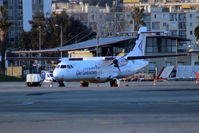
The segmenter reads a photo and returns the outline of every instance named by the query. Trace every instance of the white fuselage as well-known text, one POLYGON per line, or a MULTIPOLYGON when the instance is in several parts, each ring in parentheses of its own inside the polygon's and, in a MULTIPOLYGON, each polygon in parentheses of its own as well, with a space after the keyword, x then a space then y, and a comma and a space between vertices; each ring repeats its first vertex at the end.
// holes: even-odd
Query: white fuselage
POLYGON ((79 81, 98 82, 105 82, 109 80, 110 79, 116 79, 125 77, 129 76, 133 74, 144 67, 148 64, 148 61, 142 60, 137 60, 133 61, 129 60, 118 60, 119 62, 119 69, 112 64, 111 65, 112 61, 108 60, 103 60, 103 57, 92 57, 88 58, 85 58, 85 60, 77 61, 70 61, 66 59, 62 59, 62 60, 57 66, 54 70, 53 75, 57 81, 79 81))

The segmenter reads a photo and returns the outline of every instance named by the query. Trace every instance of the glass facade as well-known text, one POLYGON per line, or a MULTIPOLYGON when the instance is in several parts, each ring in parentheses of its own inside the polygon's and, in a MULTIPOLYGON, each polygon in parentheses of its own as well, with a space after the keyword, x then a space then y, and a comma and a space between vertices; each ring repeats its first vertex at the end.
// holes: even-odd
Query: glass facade
POLYGON ((9 27, 8 36, 8 40, 6 40, 10 43, 13 43, 18 41, 19 39, 19 34, 21 31, 23 27, 22 28, 23 23, 22 20, 23 16, 22 5, 22 0, 3 0, 3 5, 6 6, 6 7, 8 11, 8 15, 9 19, 12 24, 10 28, 9 27))
POLYGON ((42 0, 33 0, 32 4, 33 14, 37 13, 38 11, 42 12, 43 10, 44 4, 43 6, 44 1, 42 0))
POLYGON ((146 43, 146 53, 175 53, 176 51, 176 41, 175 39, 163 38, 152 37, 148 37, 146 43))

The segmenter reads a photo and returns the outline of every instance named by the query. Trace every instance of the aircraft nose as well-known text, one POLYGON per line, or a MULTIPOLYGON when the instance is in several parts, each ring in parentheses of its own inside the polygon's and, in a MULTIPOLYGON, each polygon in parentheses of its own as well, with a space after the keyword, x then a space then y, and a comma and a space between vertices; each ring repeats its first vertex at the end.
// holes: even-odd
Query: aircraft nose
POLYGON ((58 71, 56 70, 53 71, 53 76, 56 80, 60 80, 61 78, 61 77, 58 71))

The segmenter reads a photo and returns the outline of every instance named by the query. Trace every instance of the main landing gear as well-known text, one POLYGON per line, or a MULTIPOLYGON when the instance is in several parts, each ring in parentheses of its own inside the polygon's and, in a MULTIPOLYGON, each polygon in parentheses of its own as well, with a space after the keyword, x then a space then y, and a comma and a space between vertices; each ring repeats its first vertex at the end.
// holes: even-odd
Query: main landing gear
POLYGON ((65 87, 65 85, 63 81, 58 81, 59 86, 57 87, 65 87))
POLYGON ((81 83, 80 87, 88 87, 89 86, 89 82, 83 81, 81 82, 79 83, 81 83))
POLYGON ((110 86, 113 87, 119 87, 119 80, 115 79, 111 79, 113 80, 110 80, 110 86))

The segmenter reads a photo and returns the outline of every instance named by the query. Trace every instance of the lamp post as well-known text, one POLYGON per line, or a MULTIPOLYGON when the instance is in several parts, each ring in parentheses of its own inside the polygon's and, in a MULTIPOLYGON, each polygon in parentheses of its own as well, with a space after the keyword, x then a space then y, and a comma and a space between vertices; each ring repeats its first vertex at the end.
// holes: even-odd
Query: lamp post
MULTIPOLYGON (((55 24, 55 26, 60 27, 60 48, 62 49, 63 41, 63 30, 62 25, 55 24)), ((61 59, 62 57, 62 50, 61 51, 61 59)))
MULTIPOLYGON (((41 49, 41 42, 42 44, 41 39, 41 33, 42 35, 41 30, 41 26, 38 27, 39 33, 39 52, 41 49)), ((39 62, 38 64, 40 67, 42 62, 41 61, 37 61, 39 62)), ((41 57, 41 53, 39 53, 39 57, 41 57)))
MULTIPOLYGON (((178 41, 176 37, 176 55, 178 54, 178 41)), ((176 56, 176 72, 178 69, 178 57, 176 56)))
MULTIPOLYGON (((38 30, 39 28, 39 50, 41 50, 41 26, 39 26, 38 30)), ((41 58, 41 53, 39 55, 41 58)))
POLYGON ((97 43, 96 55, 98 58, 99 54, 99 38, 100 37, 96 36, 96 45, 97 43))

